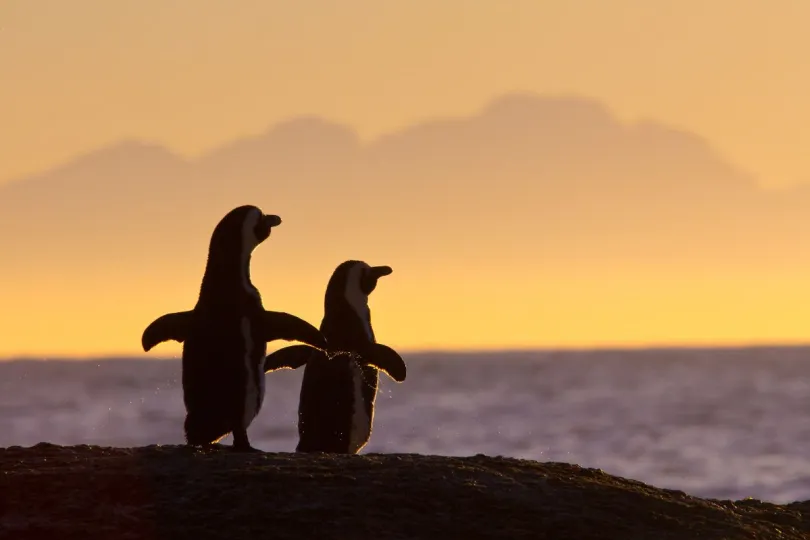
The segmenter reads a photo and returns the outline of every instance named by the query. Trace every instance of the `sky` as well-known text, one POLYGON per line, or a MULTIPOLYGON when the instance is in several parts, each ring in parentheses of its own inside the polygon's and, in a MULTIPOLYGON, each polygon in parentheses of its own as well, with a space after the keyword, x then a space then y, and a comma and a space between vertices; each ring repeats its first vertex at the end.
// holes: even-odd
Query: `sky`
MULTIPOLYGON (((498 97, 514 92, 585 96, 604 105, 620 124, 647 120, 698 136, 716 157, 767 190, 794 188, 810 182, 810 64, 806 60, 810 39, 803 23, 810 19, 810 3, 798 0, 678 0, 547 1, 541 0, 344 1, 200 0, 0 0, 0 187, 43 173, 125 139, 150 141, 185 159, 201 158, 230 143, 264 133, 273 125, 308 114, 349 127, 367 146, 435 118, 472 118, 498 97)), ((467 284, 478 288, 498 314, 486 326, 449 308, 466 301, 459 276, 444 285, 455 290, 454 304, 407 307, 401 316, 381 311, 377 317, 395 345, 407 348, 523 347, 563 345, 784 342, 805 340, 806 313, 798 305, 810 292, 802 283, 805 260, 801 258, 774 269, 761 266, 731 274, 719 263, 685 275, 625 259, 620 267, 603 262, 584 278, 570 267, 535 258, 529 261, 536 269, 551 265, 555 281, 521 297, 519 281, 503 284, 512 267, 466 270, 467 284), (591 301, 596 293, 600 303, 585 314, 578 307, 591 301), (546 305, 544 313, 527 312, 526 304, 546 305), (666 304, 665 314, 649 317, 650 309, 666 304), (613 276, 611 290, 605 291, 604 276, 613 276)), ((139 326, 151 311, 170 306, 142 298, 134 318, 121 320, 73 303, 77 326, 63 325, 56 345, 45 345, 29 324, 13 325, 9 315, 0 354, 83 354, 132 350, 130 336, 117 328, 124 324, 139 326), (94 339, 89 321, 106 329, 94 339)), ((396 272, 378 300, 406 299, 431 283, 430 273, 404 260, 406 286, 396 272)), ((289 296, 282 299, 317 324, 319 316, 318 296, 339 253, 327 260, 300 259, 301 264, 318 264, 319 273, 300 283, 317 289, 305 308, 289 296)), ((171 301, 192 304, 200 264, 179 261, 189 267, 175 276, 191 282, 171 301)), ((8 288, 16 315, 38 316, 19 292, 8 288)), ((440 272, 454 267, 450 259, 420 261, 440 272)), ((12 265, 5 278, 23 284, 22 270, 12 265)), ((210 228, 219 217, 212 212, 199 222, 210 228)), ((195 246, 204 249, 206 231, 195 246)))
POLYGON ((728 158, 772 187, 810 181, 810 161, 805 150, 810 144, 810 65, 805 61, 810 39, 803 24, 810 16, 810 4, 801 0, 611 0, 494 0, 390 1, 361 0, 284 2, 271 0, 117 0, 1 0, 0 9, 0 115, 6 128, 0 130, 0 182, 42 170, 109 142, 134 135, 159 142, 185 155, 195 155, 233 138, 259 132, 280 119, 310 113, 353 125, 363 138, 373 138, 426 118, 470 114, 494 97, 509 91, 574 92, 603 100, 624 119, 651 118, 702 134, 728 158))

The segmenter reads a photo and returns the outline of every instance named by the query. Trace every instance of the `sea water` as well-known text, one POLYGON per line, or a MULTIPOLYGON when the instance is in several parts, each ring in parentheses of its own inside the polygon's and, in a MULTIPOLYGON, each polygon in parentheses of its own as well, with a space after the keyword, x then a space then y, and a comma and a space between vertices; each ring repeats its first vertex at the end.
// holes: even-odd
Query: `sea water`
MULTIPOLYGON (((408 379, 400 385, 382 375, 371 440, 361 453, 413 453, 463 456, 483 454, 572 463, 703 497, 740 499, 748 496, 774 502, 810 499, 810 348, 763 348, 732 350, 666 350, 452 354, 403 354, 408 366, 408 379)), ((57 361, 35 360, 0 362, 0 446, 28 446, 43 441, 64 445, 81 444, 124 446, 182 443, 184 412, 179 358, 57 361)), ((253 445, 266 451, 291 452, 297 443, 297 410, 302 370, 269 373, 264 408, 248 430, 253 445)))

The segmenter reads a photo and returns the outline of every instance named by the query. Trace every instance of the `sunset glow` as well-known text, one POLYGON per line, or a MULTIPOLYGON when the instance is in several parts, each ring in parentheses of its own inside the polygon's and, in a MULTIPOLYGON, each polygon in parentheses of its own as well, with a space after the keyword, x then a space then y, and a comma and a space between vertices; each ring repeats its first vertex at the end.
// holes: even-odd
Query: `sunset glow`
MULTIPOLYGON (((254 254, 252 275, 268 309, 289 311, 318 326, 327 279, 338 263, 354 257, 395 269, 371 296, 372 322, 381 341, 404 350, 687 345, 793 344, 810 342, 810 122, 809 3, 796 1, 542 1, 282 2, 13 0, 0 5, 0 357, 139 354, 140 332, 155 316, 194 307, 212 227, 235 204, 254 204, 285 221, 254 254)), ((149 356, 177 356, 181 347, 164 343, 149 356)))

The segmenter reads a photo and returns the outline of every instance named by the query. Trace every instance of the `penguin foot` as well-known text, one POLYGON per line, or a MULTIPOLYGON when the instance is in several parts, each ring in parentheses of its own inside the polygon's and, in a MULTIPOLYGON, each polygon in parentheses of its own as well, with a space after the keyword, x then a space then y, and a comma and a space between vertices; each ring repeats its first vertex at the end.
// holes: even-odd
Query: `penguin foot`
POLYGON ((245 429, 239 429, 233 431, 234 441, 230 450, 237 452, 256 453, 262 453, 262 451, 251 446, 245 429))

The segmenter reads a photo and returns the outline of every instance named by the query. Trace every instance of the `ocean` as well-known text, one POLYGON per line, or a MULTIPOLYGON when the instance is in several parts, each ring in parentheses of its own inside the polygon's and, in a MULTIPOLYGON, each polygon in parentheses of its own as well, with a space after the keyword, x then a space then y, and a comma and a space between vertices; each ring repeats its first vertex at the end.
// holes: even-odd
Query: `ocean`
MULTIPOLYGON (((726 499, 751 497, 777 503, 810 499, 810 348, 756 348, 745 349, 525 352, 466 354, 403 354, 409 368, 407 381, 399 385, 381 375, 372 439, 361 453, 414 453, 462 456, 483 454, 572 463, 699 496, 726 499)), ((86 444, 120 446, 182 443, 183 408, 179 358, 52 361, 33 360, 0 362, 0 446, 28 446, 44 441, 63 445, 86 444)), ((262 412, 249 429, 252 445, 267 451, 291 452, 297 443, 296 415, 302 370, 286 370, 267 375, 267 395, 262 412)))

